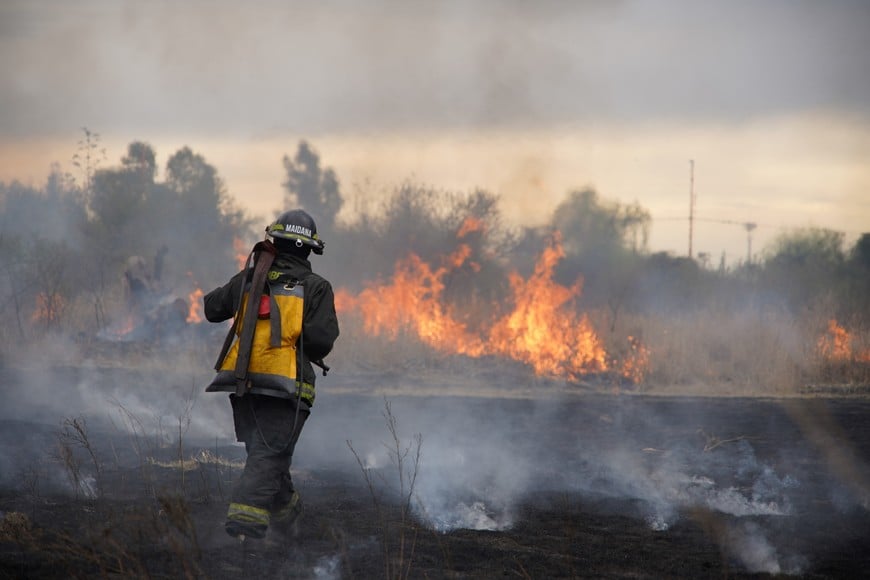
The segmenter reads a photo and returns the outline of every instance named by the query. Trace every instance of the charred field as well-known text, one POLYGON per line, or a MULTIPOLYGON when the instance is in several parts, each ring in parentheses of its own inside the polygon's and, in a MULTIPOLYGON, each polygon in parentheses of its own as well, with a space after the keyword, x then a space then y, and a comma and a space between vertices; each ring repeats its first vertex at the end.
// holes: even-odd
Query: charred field
POLYGON ((224 534, 223 522, 232 487, 244 461, 244 449, 234 442, 227 400, 201 394, 202 376, 113 368, 5 369, 9 381, 0 430, 0 578, 247 578, 579 578, 748 577, 853 578, 864 575, 870 564, 870 400, 860 397, 810 397, 772 398, 660 396, 605 392, 561 386, 532 399, 520 390, 502 396, 432 395, 440 383, 422 379, 358 376, 325 380, 294 457, 293 477, 306 507, 293 537, 240 542, 224 534))

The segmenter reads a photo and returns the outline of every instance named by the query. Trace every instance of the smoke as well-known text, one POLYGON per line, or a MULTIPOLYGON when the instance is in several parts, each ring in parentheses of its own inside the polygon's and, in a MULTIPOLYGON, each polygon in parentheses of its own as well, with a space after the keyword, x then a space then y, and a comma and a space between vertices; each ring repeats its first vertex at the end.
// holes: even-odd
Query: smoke
POLYGON ((770 541, 761 525, 752 521, 744 521, 729 524, 722 542, 727 552, 739 560, 749 573, 784 574, 793 575, 800 574, 807 564, 807 559, 800 555, 793 554, 783 557, 780 552, 770 541))
MULTIPOLYGON (((91 359, 83 359, 80 346, 72 340, 54 337, 34 344, 18 353, 17 366, 2 369, 7 377, 3 390, 9 404, 0 407, 0 421, 25 421, 36 424, 57 426, 65 418, 85 417, 99 439, 111 434, 157 435, 167 441, 183 436, 197 442, 231 439, 232 434, 231 415, 224 397, 208 397, 202 392, 212 377, 211 361, 204 360, 200 362, 179 360, 168 350, 151 352, 139 366, 101 365, 91 359)), ((144 347, 136 344, 126 347, 131 353, 144 347)))
POLYGON ((651 8, 641 4, 458 2, 408 5, 390 0, 361 4, 347 2, 310 4, 263 2, 248 10, 229 2, 216 2, 205 12, 196 4, 116 5, 93 1, 72 5, 6 1, 0 8, 5 34, 0 35, 0 62, 16 74, 4 75, 0 85, 6 98, 0 131, 17 135, 92 120, 103 127, 120 126, 130 130, 216 131, 265 132, 288 127, 307 132, 351 129, 361 131, 406 127, 505 125, 545 121, 553 127, 584 120, 691 117, 740 118, 818 107, 820 103, 866 112, 867 80, 859 57, 867 49, 861 22, 867 22, 867 8, 860 3, 838 3, 836 11, 792 2, 774 2, 755 7, 750 18, 739 7, 666 3, 651 8), (23 67, 11 55, 28 54, 30 66, 23 67), (243 79, 236 85, 219 82, 224 78, 243 79), (101 94, 100 107, 93 107, 93 94, 101 94), (293 69, 294 75, 274 74, 293 69), (732 42, 737 31, 743 41, 732 42))
POLYGON ((700 449, 683 448, 662 457, 653 456, 652 464, 636 453, 626 449, 616 450, 589 460, 597 462, 597 469, 606 475, 597 482, 595 491, 612 493, 616 489, 623 495, 642 500, 648 505, 650 525, 657 529, 666 529, 679 517, 679 513, 688 509, 701 508, 739 517, 756 516, 784 516, 792 513, 789 491, 800 485, 792 475, 778 476, 769 465, 756 461, 752 447, 746 442, 741 442, 733 449, 723 449, 718 452, 719 458, 714 462, 700 449))
MULTIPOLYGON (((833 493, 846 500, 839 505, 844 511, 861 509, 857 500, 832 477, 810 472, 806 462, 816 457, 795 426, 784 422, 781 408, 755 401, 752 416, 770 419, 742 424, 734 419, 751 404, 740 399, 656 401, 628 397, 524 400, 463 398, 393 397, 392 411, 398 419, 400 440, 409 445, 416 433, 422 435, 421 458, 411 504, 420 523, 440 533, 461 529, 497 531, 511 529, 527 504, 547 506, 569 493, 589 509, 615 510, 665 535, 677 527, 701 525, 729 557, 751 572, 796 574, 807 567, 807 557, 796 548, 794 534, 810 533, 821 516, 819 505, 829 501, 833 493)), ((335 398, 327 393, 318 402, 297 453, 296 464, 310 466, 326 461, 351 464, 327 442, 346 432, 369 467, 383 476, 377 480, 398 493, 396 466, 389 459, 388 435, 377 398, 335 398)))
MULTIPOLYGON (((420 456, 411 502, 417 522, 441 534, 458 529, 499 531, 513 529, 527 505, 551 509, 564 497, 576 498, 583 510, 614 510, 663 535, 688 525, 700 525, 730 557, 751 572, 794 574, 806 568, 808 541, 795 548, 793 534, 811 533, 820 515, 820 505, 833 505, 843 513, 862 508, 852 490, 817 468, 819 457, 784 410, 771 402, 724 399, 645 398, 628 396, 552 396, 543 392, 538 399, 441 396, 390 396, 400 446, 412 448, 415 435, 421 436, 420 456)), ((211 375, 210 360, 189 367, 140 369, 99 367, 93 364, 8 369, 8 405, 0 410, 0 423, 29 422, 28 437, 0 447, 0 470, 10 478, 50 452, 58 424, 64 417, 85 416, 99 446, 106 438, 127 434, 171 447, 183 435, 186 449, 234 444, 231 413, 225 396, 202 393, 211 375)), ((380 475, 373 480, 395 494, 400 489, 381 397, 346 394, 341 374, 320 380, 317 401, 295 453, 294 470, 336 470, 363 483, 360 467, 345 443, 351 441, 365 467, 380 475)), ((71 361, 76 345, 57 341, 41 351, 71 361)), ((327 558, 316 564, 316 577, 336 577, 338 563, 327 558)), ((76 490, 70 485, 66 493, 93 494, 97 487, 86 471, 76 490)), ((412 449, 404 468, 413 470, 412 449)), ((60 466, 55 465, 57 480, 64 480, 60 466)))
POLYGON ((335 555, 331 556, 325 556, 318 559, 312 571, 313 577, 319 580, 337 580, 341 578, 340 569, 341 563, 341 559, 340 555, 335 555))
POLYGON ((427 439, 416 490, 418 515, 436 530, 444 532, 459 528, 479 530, 502 530, 512 527, 518 501, 531 486, 532 473, 524 458, 512 453, 512 448, 477 433, 470 435, 461 430, 448 433, 440 432, 427 439), (465 445, 466 437, 476 442, 474 446, 465 445))

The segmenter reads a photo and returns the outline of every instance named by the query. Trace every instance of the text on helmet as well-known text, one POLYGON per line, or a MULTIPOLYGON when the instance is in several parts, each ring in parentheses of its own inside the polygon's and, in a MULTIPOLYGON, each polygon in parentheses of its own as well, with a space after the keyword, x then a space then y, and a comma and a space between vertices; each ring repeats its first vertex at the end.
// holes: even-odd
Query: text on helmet
POLYGON ((312 237, 312 233, 311 229, 303 226, 291 224, 277 224, 272 228, 275 230, 283 230, 289 233, 293 233, 306 236, 307 237, 312 237))

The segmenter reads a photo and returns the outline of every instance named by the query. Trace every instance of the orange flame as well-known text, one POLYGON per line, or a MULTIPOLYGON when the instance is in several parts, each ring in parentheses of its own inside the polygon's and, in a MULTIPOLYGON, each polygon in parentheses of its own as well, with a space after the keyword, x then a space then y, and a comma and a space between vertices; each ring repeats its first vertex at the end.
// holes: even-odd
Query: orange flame
POLYGON ((107 327, 101 331, 102 335, 112 340, 124 340, 136 327, 140 321, 139 316, 131 311, 127 311, 118 319, 114 321, 107 327))
POLYGON ((138 323, 138 317, 129 312, 127 315, 123 317, 121 321, 110 330, 110 334, 116 337, 123 337, 132 332, 138 323))
POLYGON ((830 319, 828 323, 826 332, 821 335, 817 342, 817 350, 822 357, 829 360, 842 362, 847 361, 870 362, 870 347, 856 352, 853 346, 854 340, 851 334, 834 319, 830 319))
POLYGON ((485 232, 485 223, 481 220, 472 216, 469 216, 465 218, 458 231, 456 237, 460 239, 473 232, 485 232))
POLYGON ((199 286, 199 285, 194 279, 192 272, 187 272, 188 277, 190 278, 194 288, 188 295, 188 313, 185 321, 190 324, 196 324, 200 323, 204 320, 203 313, 202 298, 204 294, 203 290, 199 286))
POLYGON ((650 361, 650 352, 648 348, 640 342, 638 338, 629 335, 628 340, 631 352, 622 360, 621 373, 623 377, 636 384, 642 381, 649 367, 650 361))
POLYGON ((357 298, 353 296, 350 292, 342 288, 337 288, 334 293, 334 302, 336 311, 345 313, 350 311, 356 307, 357 298))
MULTIPOLYGON (((392 339, 397 338, 401 329, 412 329, 424 343, 451 353, 478 356, 484 351, 479 339, 467 333, 463 325, 452 318, 440 301, 444 286, 442 279, 448 271, 447 265, 433 270, 416 255, 411 254, 406 258, 398 262, 391 284, 370 286, 355 297, 345 291, 339 291, 336 296, 336 307, 338 311, 358 310, 362 314, 365 333, 376 335, 384 335, 392 339)), ((454 267, 460 265, 467 253, 467 246, 462 246, 445 261, 454 267)))
POLYGON ((233 240, 233 246, 239 270, 241 270, 245 268, 250 252, 250 250, 243 240, 240 238, 235 237, 233 240))
POLYGON ((186 320, 187 323, 196 324, 203 322, 203 312, 201 300, 204 294, 203 289, 196 287, 188 296, 189 308, 186 320))
MULTIPOLYGON (((445 277, 450 271, 465 264, 472 250, 464 244, 444 260, 441 267, 434 269, 414 253, 397 262, 391 282, 373 284, 355 296, 345 290, 337 290, 335 300, 337 311, 357 313, 362 319, 364 330, 368 335, 398 338, 400 331, 407 330, 416 334, 420 340, 442 352, 477 357, 492 355, 507 357, 530 365, 538 375, 574 379, 593 372, 607 371, 609 367, 606 351, 586 315, 577 313, 570 305, 580 294, 583 282, 579 279, 572 287, 565 287, 552 280, 554 268, 564 254, 558 233, 542 254, 532 276, 527 281, 514 271, 509 277, 512 293, 512 309, 488 328, 475 333, 454 318, 442 299, 445 277)), ((630 356, 623 364, 622 375, 639 383, 648 365, 648 351, 635 341, 630 356)))
POLYGON ((544 250, 531 278, 526 282, 516 272, 510 274, 510 282, 513 292, 514 310, 496 323, 491 330, 488 342, 495 352, 532 365, 537 374, 575 379, 584 374, 607 370, 606 353, 585 314, 579 316, 571 309, 563 307, 571 300, 579 296, 583 285, 580 279, 569 289, 553 281, 552 276, 555 266, 564 255, 559 234, 553 237, 551 245, 544 250))
POLYGON ((58 322, 64 311, 66 306, 65 301, 61 295, 56 293, 49 295, 45 292, 41 292, 36 295, 35 302, 35 307, 31 317, 31 322, 43 322, 50 325, 58 322))

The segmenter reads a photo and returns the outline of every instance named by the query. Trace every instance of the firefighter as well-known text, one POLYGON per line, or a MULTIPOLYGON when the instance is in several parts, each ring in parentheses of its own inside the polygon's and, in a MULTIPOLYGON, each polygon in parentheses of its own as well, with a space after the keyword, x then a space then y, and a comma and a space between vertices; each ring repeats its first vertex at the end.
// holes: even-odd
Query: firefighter
POLYGON ((234 319, 215 367, 218 373, 206 390, 229 392, 237 440, 244 443, 247 455, 244 470, 233 491, 225 527, 227 534, 240 538, 263 538, 270 527, 280 533, 289 533, 302 510, 302 502, 291 480, 290 467, 295 446, 315 399, 315 372, 312 363, 322 367, 324 376, 328 368, 322 360, 331 351, 339 333, 331 283, 311 270, 309 253, 322 254, 325 244, 318 236, 314 219, 303 210, 295 209, 282 214, 266 228, 267 239, 256 244, 244 269, 223 285, 204 295, 204 314, 211 323, 234 319))

